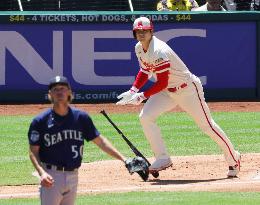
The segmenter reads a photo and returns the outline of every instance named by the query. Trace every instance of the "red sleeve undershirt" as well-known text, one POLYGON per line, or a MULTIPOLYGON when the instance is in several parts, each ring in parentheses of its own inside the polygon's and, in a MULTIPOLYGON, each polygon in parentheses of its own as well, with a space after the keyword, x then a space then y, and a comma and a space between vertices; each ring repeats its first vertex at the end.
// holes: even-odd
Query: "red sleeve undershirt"
POLYGON ((135 86, 139 91, 143 85, 148 81, 148 74, 145 73, 140 70, 138 73, 134 82, 133 84, 134 88, 135 86))
MULTIPOLYGON (((157 82, 146 91, 145 90, 144 95, 147 99, 148 98, 156 93, 157 93, 164 89, 168 86, 169 72, 169 70, 167 70, 167 71, 160 73, 157 74, 157 82)), ((134 83, 132 84, 138 89, 139 89, 146 83, 148 79, 148 75, 144 73, 141 71, 139 71, 139 72, 134 83)))

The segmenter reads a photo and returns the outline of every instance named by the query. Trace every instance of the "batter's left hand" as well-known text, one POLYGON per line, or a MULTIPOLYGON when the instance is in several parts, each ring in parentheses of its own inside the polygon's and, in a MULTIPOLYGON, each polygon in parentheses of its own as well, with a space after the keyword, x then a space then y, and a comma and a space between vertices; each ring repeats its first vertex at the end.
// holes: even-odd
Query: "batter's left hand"
POLYGON ((146 99, 146 97, 145 97, 143 92, 139 93, 135 93, 132 97, 127 103, 130 104, 137 105, 141 104, 142 101, 146 99))

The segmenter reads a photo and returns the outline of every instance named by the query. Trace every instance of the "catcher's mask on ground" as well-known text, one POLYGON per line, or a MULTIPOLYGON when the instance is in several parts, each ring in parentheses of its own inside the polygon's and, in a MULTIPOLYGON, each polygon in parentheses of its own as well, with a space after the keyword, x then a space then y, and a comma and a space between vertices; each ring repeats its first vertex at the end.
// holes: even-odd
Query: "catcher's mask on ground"
POLYGON ((73 99, 72 90, 71 92, 71 87, 66 77, 61 76, 57 76, 53 78, 52 78, 49 83, 48 88, 49 92, 48 94, 48 98, 52 103, 53 101, 53 100, 50 94, 51 90, 57 85, 62 85, 67 87, 70 91, 70 93, 68 97, 68 101, 71 102, 73 99))
POLYGON ((153 25, 152 23, 148 18, 144 17, 140 17, 138 18, 134 21, 133 28, 133 35, 136 40, 136 30, 149 30, 153 31, 153 25))

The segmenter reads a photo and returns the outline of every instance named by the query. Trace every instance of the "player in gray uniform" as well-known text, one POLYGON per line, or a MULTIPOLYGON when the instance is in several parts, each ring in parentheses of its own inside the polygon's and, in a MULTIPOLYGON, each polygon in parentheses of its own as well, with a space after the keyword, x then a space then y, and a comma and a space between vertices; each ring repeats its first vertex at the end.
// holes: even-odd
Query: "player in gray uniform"
POLYGON ((53 106, 34 118, 30 126, 28 134, 29 142, 29 153, 30 159, 40 177, 40 193, 41 205, 72 205, 75 203, 78 181, 78 168, 80 167, 82 159, 84 140, 91 141, 108 154, 115 158, 124 162, 125 158, 120 152, 115 149, 105 137, 101 136, 99 132, 96 128, 88 114, 80 110, 73 108, 69 105, 73 97, 71 87, 67 79, 61 76, 57 76, 49 82, 49 98, 53 105, 53 106))

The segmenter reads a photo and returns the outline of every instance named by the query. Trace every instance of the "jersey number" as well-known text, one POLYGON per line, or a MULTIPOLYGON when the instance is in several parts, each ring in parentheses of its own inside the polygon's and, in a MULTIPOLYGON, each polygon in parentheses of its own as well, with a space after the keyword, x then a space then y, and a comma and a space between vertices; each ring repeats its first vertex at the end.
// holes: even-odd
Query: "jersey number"
POLYGON ((83 145, 80 146, 79 150, 76 148, 79 146, 75 145, 72 145, 71 148, 72 148, 72 152, 74 156, 73 157, 74 159, 78 157, 80 155, 82 158, 83 152, 83 145))

